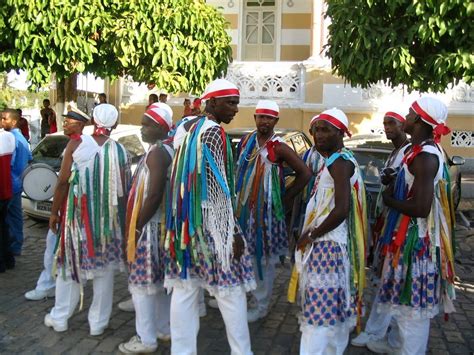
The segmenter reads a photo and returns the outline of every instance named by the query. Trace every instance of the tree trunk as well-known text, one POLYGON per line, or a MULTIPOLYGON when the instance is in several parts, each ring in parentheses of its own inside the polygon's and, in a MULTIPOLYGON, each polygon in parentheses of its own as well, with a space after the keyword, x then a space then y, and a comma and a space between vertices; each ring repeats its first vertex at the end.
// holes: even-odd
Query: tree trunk
POLYGON ((58 130, 62 130, 62 124, 63 118, 62 114, 67 113, 68 109, 67 106, 72 102, 77 106, 77 95, 78 97, 77 88, 77 74, 74 74, 69 77, 57 82, 56 93, 55 107, 54 108, 57 114, 57 118, 58 130))

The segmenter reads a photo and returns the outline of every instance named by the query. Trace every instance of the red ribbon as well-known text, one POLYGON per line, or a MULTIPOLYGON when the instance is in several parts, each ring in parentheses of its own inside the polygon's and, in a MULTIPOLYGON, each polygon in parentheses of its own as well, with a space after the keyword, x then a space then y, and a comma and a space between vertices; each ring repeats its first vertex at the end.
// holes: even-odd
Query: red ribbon
POLYGON ((270 109, 258 108, 257 108, 255 112, 256 115, 266 115, 270 116, 275 117, 277 118, 279 114, 278 112, 270 109))
POLYGON ((111 129, 103 127, 95 127, 94 130, 93 135, 96 136, 102 135, 109 136, 111 131, 111 129))
POLYGON ((205 95, 201 98, 201 100, 205 100, 209 99, 213 97, 217 98, 222 97, 236 96, 240 96, 240 93, 238 89, 229 88, 229 89, 218 90, 216 91, 210 92, 205 95))
POLYGON ((321 113, 316 119, 317 120, 323 120, 328 122, 337 128, 341 130, 345 133, 346 133, 348 137, 351 137, 352 135, 346 126, 338 119, 330 115, 321 113))
POLYGON ((384 116, 386 117, 390 117, 395 119, 402 123, 405 122, 405 117, 395 112, 389 111, 390 112, 386 112, 384 116))
POLYGON ((281 143, 278 141, 270 141, 266 143, 266 147, 268 152, 268 158, 272 163, 276 163, 277 161, 276 154, 274 150, 276 146, 277 146, 281 143))

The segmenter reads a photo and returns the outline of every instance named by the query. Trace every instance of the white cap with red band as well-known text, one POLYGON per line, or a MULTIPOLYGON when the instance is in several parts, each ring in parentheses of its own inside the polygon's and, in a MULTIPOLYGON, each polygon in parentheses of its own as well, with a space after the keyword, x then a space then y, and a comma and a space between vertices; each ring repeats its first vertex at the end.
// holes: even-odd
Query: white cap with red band
POLYGON ((442 135, 446 135, 451 132, 449 128, 444 124, 447 119, 448 111, 447 107, 444 103, 439 100, 435 98, 429 97, 422 97, 411 104, 411 109, 425 122, 430 125, 433 129, 433 133, 435 142, 439 142, 442 135))
POLYGON ((169 115, 172 121, 173 116, 173 112, 170 106, 165 103, 159 102, 157 102, 152 104, 147 108, 149 109, 153 107, 157 107, 162 109, 168 112, 169 115))
POLYGON ((394 111, 389 111, 384 114, 384 117, 388 117, 393 118, 398 121, 402 123, 406 122, 404 121, 406 120, 404 115, 398 112, 394 111))
POLYGON ((235 96, 240 96, 239 90, 236 85, 225 79, 216 79, 207 86, 203 95, 201 98, 203 100, 207 100, 214 97, 215 98, 235 96))
POLYGON ((172 119, 169 113, 165 109, 155 106, 150 106, 144 115, 148 117, 157 123, 157 124, 165 126, 168 130, 170 130, 172 126, 172 119))
POLYGON ((332 108, 324 111, 320 114, 313 117, 310 123, 310 128, 317 120, 323 120, 331 124, 335 127, 343 131, 347 136, 351 137, 352 135, 348 129, 348 121, 347 117, 344 112, 336 108, 332 108))
POLYGON ((259 100, 257 104, 255 114, 258 115, 264 115, 271 116, 277 118, 279 117, 279 108, 276 102, 269 100, 259 100))

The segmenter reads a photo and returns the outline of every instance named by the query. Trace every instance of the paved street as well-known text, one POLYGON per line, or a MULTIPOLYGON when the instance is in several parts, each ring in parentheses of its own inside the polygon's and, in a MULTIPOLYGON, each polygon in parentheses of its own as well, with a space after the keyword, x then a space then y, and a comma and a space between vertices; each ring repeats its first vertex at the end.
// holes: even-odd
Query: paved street
MULTIPOLYGON (((129 339, 134 333, 134 314, 121 312, 117 307, 117 303, 129 297, 125 275, 121 274, 116 277, 114 293, 114 307, 109 327, 102 336, 95 337, 90 336, 87 320, 87 310, 91 300, 91 286, 86 286, 85 293, 84 310, 75 314, 69 321, 69 331, 62 333, 56 333, 43 325, 44 314, 53 306, 53 299, 34 302, 24 300, 24 293, 34 287, 42 267, 42 262, 46 232, 46 224, 25 219, 25 243, 23 255, 17 258, 17 268, 0 276, 0 354, 118 354, 118 344, 129 339)), ((471 354, 474 350, 474 254, 474 229, 465 227, 459 223, 457 237, 459 247, 456 259, 459 278, 456 305, 457 312, 446 322, 441 315, 432 321, 429 345, 430 354, 471 354)), ((288 265, 279 268, 271 310, 267 318, 251 325, 252 346, 255 354, 298 354, 300 335, 296 318, 299 308, 286 302, 286 289, 289 276, 288 265)), ((199 354, 226 354, 230 352, 227 343, 223 321, 218 311, 208 307, 208 315, 202 319, 198 342, 199 354)), ((346 354, 370 354, 367 349, 348 347, 346 354)), ((161 343, 156 354, 170 354, 170 343, 161 343)), ((463 214, 470 222, 474 221, 474 211, 468 211, 463 214)), ((367 301, 373 299, 373 290, 366 290, 367 301)), ((471 209, 472 204, 463 202, 461 207, 471 209)))

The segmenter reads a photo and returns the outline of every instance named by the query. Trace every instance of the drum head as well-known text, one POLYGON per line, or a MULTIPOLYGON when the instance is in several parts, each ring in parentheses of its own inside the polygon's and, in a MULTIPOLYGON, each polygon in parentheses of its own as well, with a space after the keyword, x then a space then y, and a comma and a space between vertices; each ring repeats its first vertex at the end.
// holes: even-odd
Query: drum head
POLYGON ((25 170, 22 177, 23 181, 23 190, 28 197, 33 200, 40 201, 48 200, 53 197, 58 178, 56 173, 49 165, 41 163, 36 163, 28 166, 25 170))

